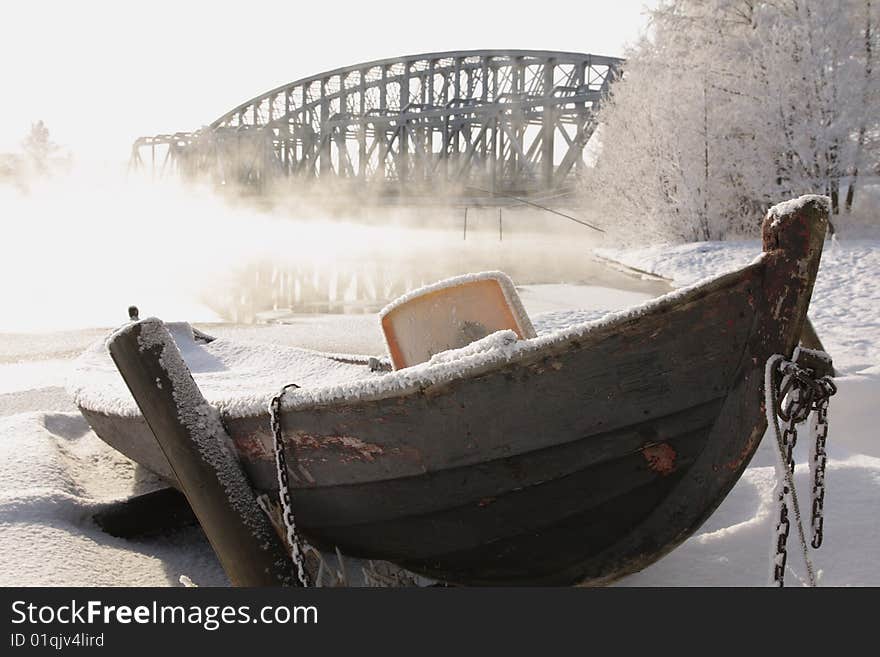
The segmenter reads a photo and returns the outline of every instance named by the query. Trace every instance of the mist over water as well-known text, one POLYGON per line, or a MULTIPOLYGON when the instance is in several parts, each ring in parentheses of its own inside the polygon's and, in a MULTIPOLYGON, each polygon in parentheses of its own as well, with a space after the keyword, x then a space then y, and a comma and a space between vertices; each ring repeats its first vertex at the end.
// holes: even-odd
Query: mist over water
POLYGON ((127 320, 126 307, 138 304, 142 317, 155 315, 167 320, 254 322, 268 312, 372 312, 405 290, 451 275, 489 269, 506 270, 517 283, 566 282, 598 282, 609 273, 589 261, 589 252, 602 238, 582 227, 533 209, 505 208, 500 228, 497 208, 469 208, 466 241, 463 208, 365 209, 353 206, 350 213, 330 212, 289 199, 282 210, 259 209, 255 203, 229 203, 209 189, 168 182, 154 183, 115 172, 76 171, 70 175, 32 183, 27 191, 0 184, 0 216, 3 238, 0 250, 0 273, 4 280, 0 320, 0 332, 21 332, 116 326, 127 320))

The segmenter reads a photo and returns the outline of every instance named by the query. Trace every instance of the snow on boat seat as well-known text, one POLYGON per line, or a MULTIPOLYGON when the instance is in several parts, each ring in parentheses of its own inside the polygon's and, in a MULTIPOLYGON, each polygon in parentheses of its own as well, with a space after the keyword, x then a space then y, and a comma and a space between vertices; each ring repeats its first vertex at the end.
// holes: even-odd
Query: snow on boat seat
POLYGON ((518 339, 531 339, 537 335, 523 307, 512 280, 503 272, 493 271, 453 277, 412 291, 394 301, 380 311, 379 316, 389 355, 395 370, 430 361, 438 353, 459 349, 498 331, 513 331, 518 339))
MULTIPOLYGON (((365 379, 378 378, 381 374, 370 370, 370 356, 329 354, 284 345, 236 339, 216 338, 209 342, 197 339, 188 323, 165 323, 198 385, 209 402, 222 408, 261 408, 265 405, 264 396, 294 381, 305 388, 346 386, 365 379)), ((140 414, 109 354, 106 337, 94 344, 78 358, 67 385, 79 407, 107 414, 136 415, 140 414)))

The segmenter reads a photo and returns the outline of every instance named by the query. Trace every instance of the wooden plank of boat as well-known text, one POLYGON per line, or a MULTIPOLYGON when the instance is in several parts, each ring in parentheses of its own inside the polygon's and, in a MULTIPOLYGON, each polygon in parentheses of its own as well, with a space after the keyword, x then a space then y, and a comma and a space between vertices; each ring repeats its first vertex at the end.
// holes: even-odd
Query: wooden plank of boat
POLYGON ((253 491, 229 446, 230 440, 215 409, 206 402, 190 373, 170 333, 158 319, 132 322, 115 333, 108 342, 109 351, 166 458, 173 468, 175 478, 200 523, 231 582, 240 586, 295 586, 286 551, 270 522, 259 507, 253 491))
MULTIPOLYGON (((463 584, 602 584, 644 567, 674 548, 702 524, 733 486, 751 458, 766 428, 762 405, 764 362, 775 353, 790 356, 802 331, 825 235, 827 204, 815 196, 771 210, 763 224, 764 256, 752 265, 686 291, 669 295, 636 315, 526 343, 509 358, 465 371, 461 376, 378 395, 300 403, 294 394, 282 416, 297 520, 304 533, 317 545, 357 556, 392 560, 415 572, 463 584)), ((250 482, 261 492, 275 489, 268 415, 223 417, 250 482)), ((104 416, 82 409, 101 437, 143 430, 142 419, 104 416)))

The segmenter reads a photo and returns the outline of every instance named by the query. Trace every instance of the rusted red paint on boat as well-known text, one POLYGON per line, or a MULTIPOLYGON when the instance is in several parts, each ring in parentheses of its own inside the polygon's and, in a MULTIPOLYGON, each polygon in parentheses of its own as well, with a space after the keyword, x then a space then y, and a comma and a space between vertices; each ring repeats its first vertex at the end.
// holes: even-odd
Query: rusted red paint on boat
POLYGON ((297 432, 292 436, 297 449, 310 450, 323 450, 330 449, 344 453, 343 457, 354 458, 359 460, 372 461, 377 457, 384 454, 384 449, 377 444, 366 442, 353 436, 343 435, 333 435, 315 436, 301 432, 297 432))
POLYGON ((661 443, 642 448, 642 454, 648 464, 649 469, 663 476, 668 475, 675 471, 677 454, 673 448, 667 443, 661 443))
POLYGON ((260 460, 271 458, 271 452, 267 450, 266 445, 260 435, 252 434, 234 436, 233 441, 239 454, 247 459, 260 460))

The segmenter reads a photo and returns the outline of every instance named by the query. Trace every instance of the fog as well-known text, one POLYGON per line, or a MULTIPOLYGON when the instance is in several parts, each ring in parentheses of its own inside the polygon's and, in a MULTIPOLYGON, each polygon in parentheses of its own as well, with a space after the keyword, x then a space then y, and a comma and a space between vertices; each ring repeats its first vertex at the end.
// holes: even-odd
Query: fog
POLYGON ((592 262, 588 253, 603 240, 601 234, 557 216, 516 204, 503 208, 499 225, 499 208, 468 208, 466 232, 463 207, 363 207, 353 198, 349 208, 336 197, 331 210, 292 194, 272 204, 225 198, 213 189, 168 181, 154 182, 113 170, 76 170, 67 175, 33 181, 24 186, 0 185, 0 218, 3 234, 0 269, 4 281, 0 331, 19 332, 114 326, 127 320, 127 306, 137 304, 143 316, 155 315, 167 320, 252 322, 291 312, 374 312, 388 300, 415 286, 460 273, 498 268, 509 273, 517 283, 578 282, 620 284, 607 278, 617 276, 592 262))

